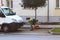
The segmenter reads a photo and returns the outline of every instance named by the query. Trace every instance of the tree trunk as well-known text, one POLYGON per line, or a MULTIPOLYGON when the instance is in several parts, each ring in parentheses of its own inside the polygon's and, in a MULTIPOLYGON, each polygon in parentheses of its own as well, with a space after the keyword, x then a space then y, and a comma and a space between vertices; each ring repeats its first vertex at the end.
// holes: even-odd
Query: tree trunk
POLYGON ((37 18, 37 8, 35 8, 35 21, 37 18))

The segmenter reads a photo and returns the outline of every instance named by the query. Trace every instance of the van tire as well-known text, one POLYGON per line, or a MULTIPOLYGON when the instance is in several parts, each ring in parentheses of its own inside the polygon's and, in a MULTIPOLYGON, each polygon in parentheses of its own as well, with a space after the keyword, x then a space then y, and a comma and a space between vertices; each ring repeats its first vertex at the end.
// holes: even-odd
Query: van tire
POLYGON ((9 30, 9 29, 8 25, 4 25, 2 28, 3 33, 4 32, 8 32, 9 30))

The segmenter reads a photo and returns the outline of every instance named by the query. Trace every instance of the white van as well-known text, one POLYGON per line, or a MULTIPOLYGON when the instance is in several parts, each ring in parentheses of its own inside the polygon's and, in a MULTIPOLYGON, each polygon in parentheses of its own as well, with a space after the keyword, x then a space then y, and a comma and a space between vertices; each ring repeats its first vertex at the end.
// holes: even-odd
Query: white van
POLYGON ((16 29, 20 28, 22 28, 20 27, 24 25, 23 20, 20 16, 16 15, 15 14, 10 8, 6 7, 0 7, 0 26, 1 30, 5 32, 9 31, 18 30, 16 29))

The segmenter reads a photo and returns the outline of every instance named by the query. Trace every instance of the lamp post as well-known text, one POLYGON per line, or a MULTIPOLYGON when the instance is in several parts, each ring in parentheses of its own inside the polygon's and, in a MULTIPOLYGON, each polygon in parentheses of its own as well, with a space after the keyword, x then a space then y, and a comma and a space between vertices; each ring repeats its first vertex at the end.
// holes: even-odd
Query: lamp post
POLYGON ((49 0, 48 0, 48 4, 47 11, 47 22, 49 22, 49 0))

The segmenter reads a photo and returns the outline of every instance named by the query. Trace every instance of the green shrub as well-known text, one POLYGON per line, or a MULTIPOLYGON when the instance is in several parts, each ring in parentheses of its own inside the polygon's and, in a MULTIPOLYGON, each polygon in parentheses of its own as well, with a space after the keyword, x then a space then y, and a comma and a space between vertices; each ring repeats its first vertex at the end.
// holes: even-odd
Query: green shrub
POLYGON ((60 28, 53 28, 55 29, 51 30, 53 32, 60 32, 60 28))

